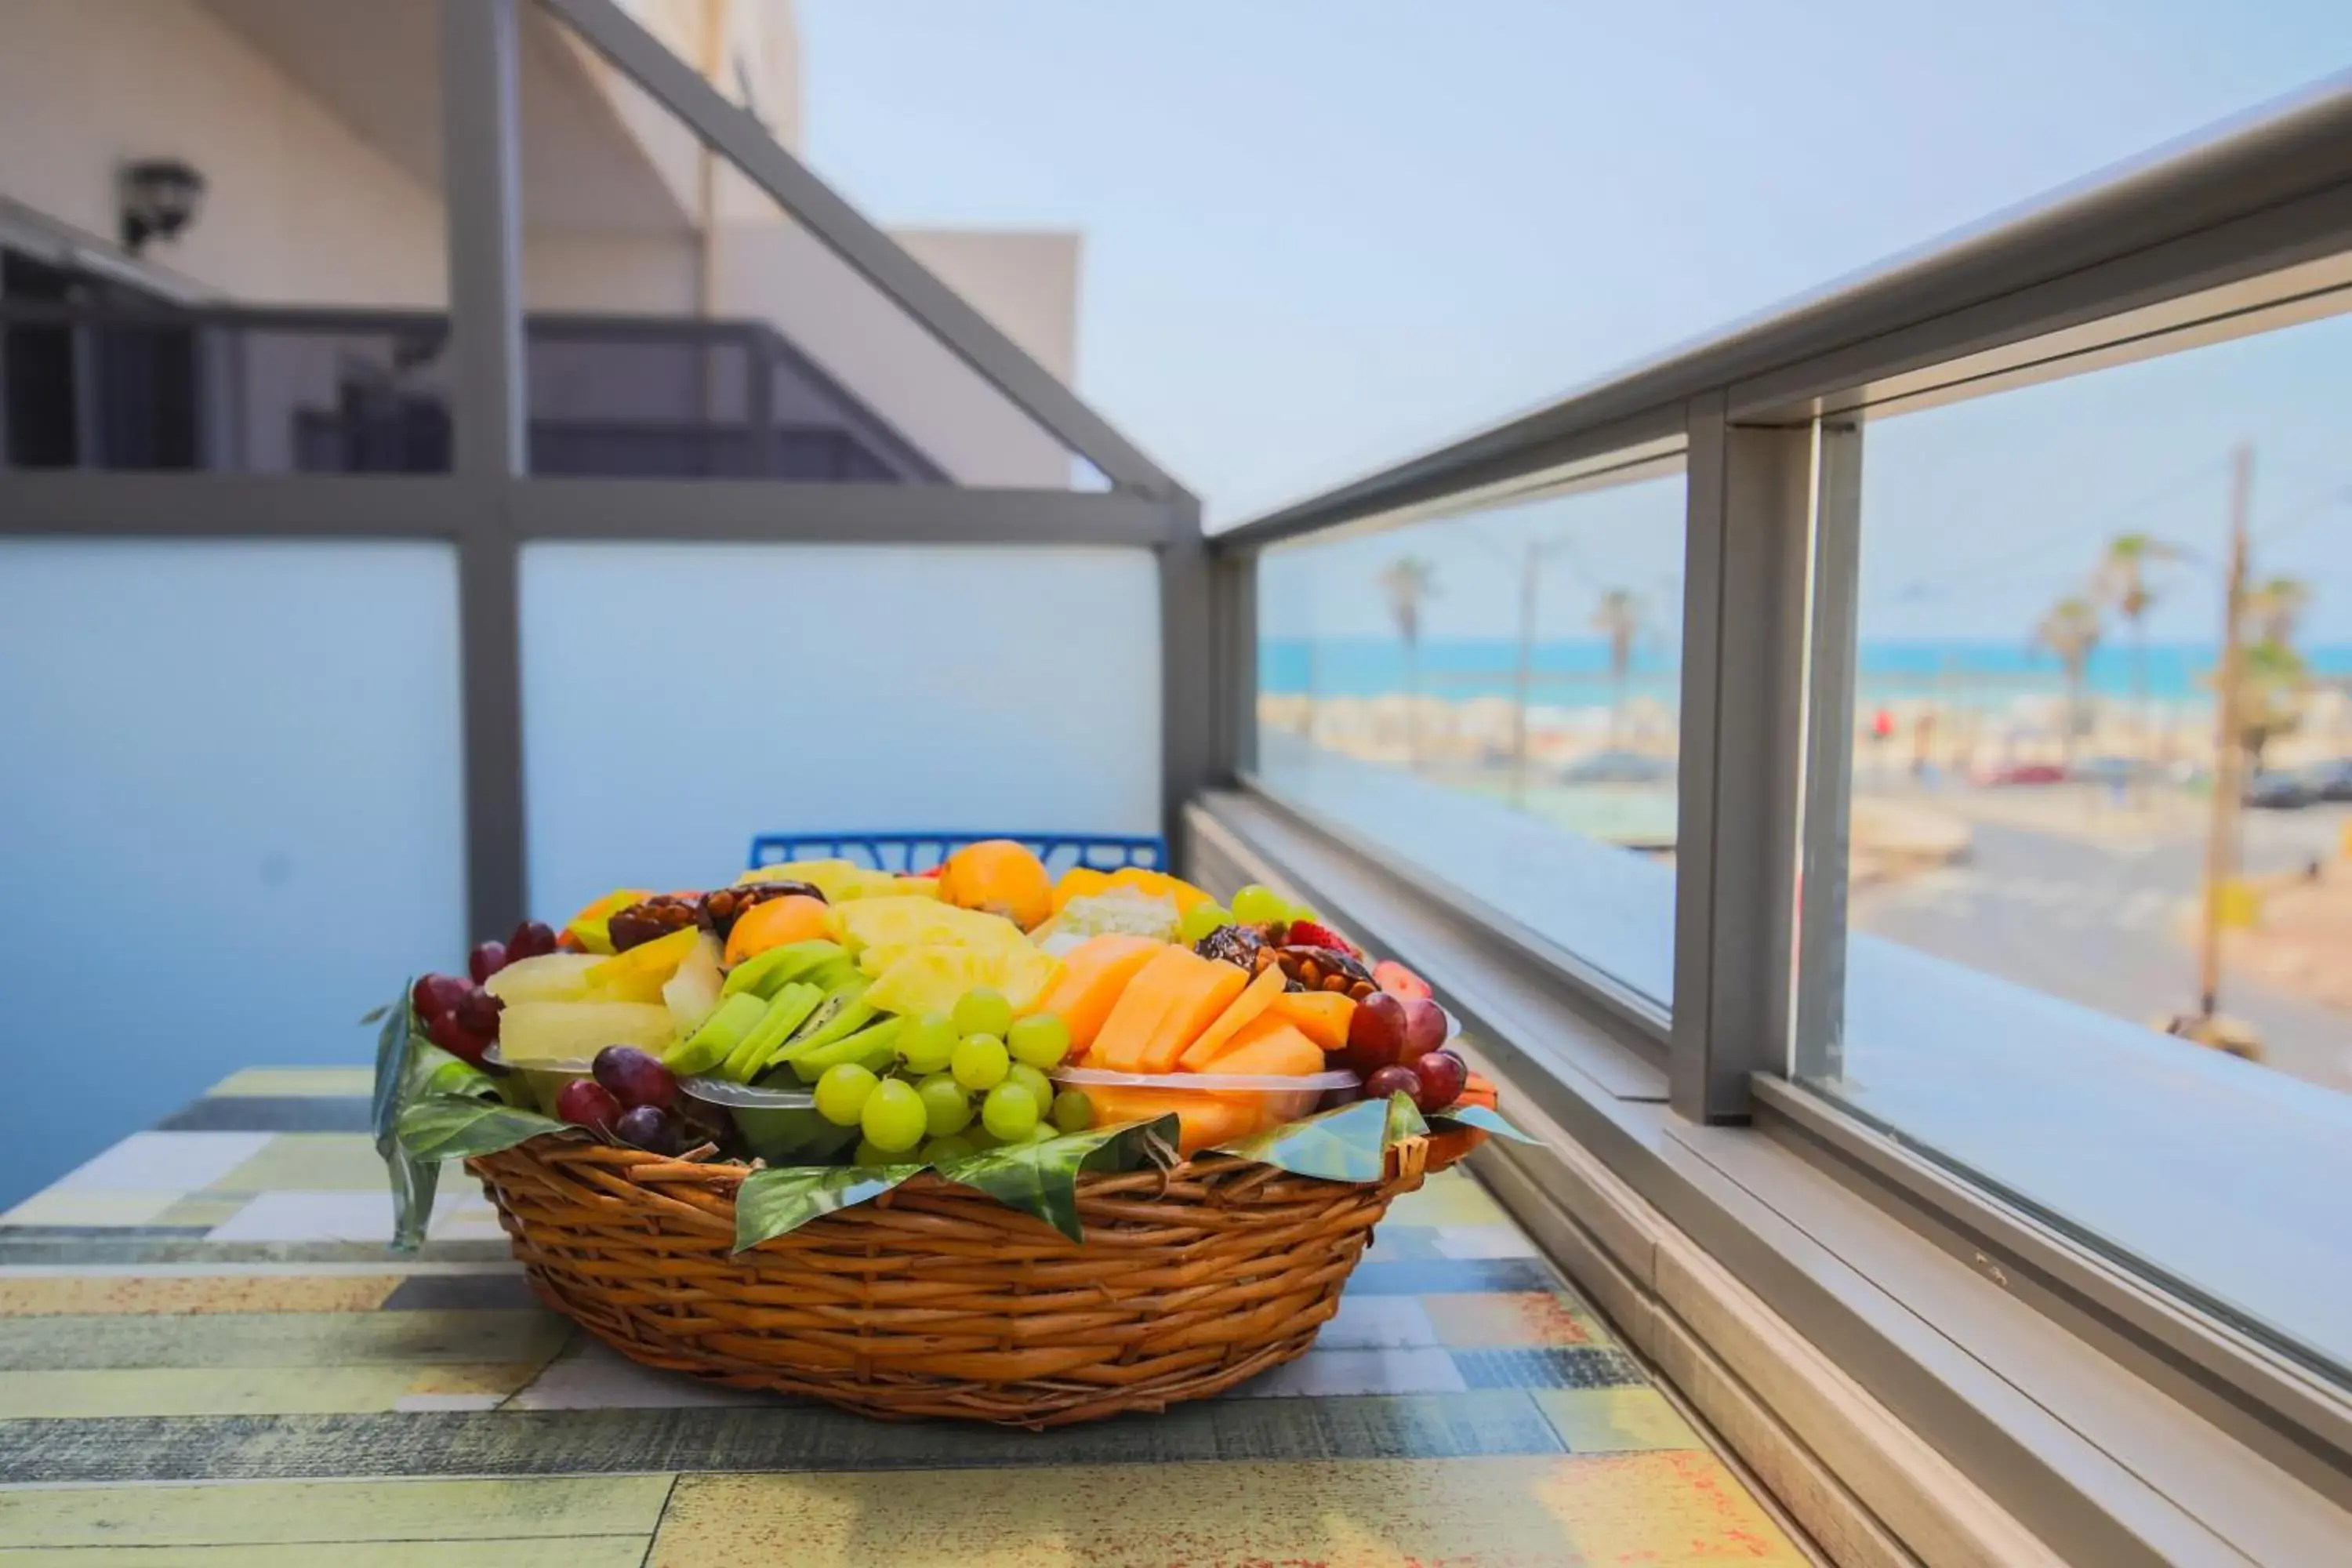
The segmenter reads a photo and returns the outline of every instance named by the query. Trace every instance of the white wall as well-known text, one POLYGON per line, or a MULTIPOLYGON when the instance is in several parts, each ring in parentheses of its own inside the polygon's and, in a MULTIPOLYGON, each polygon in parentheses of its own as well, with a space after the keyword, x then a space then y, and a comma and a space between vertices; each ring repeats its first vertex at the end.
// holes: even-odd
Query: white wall
POLYGON ((523 301, 528 310, 680 315, 694 313, 698 246, 694 238, 667 235, 541 229, 525 234, 522 260, 523 301))
POLYGON ((1076 384, 1077 364, 1076 324, 1083 237, 1075 231, 891 229, 892 237, 1066 384, 1076 384))
POLYGON ((123 160, 172 155, 193 163, 209 182, 204 210, 183 241, 150 247, 152 259, 235 297, 287 303, 440 306, 446 299, 444 231, 439 195, 410 178, 207 12, 185 0, 0 0, 0 195, 99 236, 117 234, 116 169, 123 160))

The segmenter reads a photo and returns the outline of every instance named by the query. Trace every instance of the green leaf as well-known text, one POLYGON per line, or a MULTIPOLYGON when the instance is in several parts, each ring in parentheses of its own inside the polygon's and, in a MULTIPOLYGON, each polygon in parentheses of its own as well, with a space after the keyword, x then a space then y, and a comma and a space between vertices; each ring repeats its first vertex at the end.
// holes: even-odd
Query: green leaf
POLYGON ((1517 1128, 1493 1110, 1483 1106, 1473 1105, 1459 1107, 1433 1114, 1430 1119, 1433 1125, 1442 1128, 1458 1126, 1483 1130, 1491 1135, 1527 1144, 1540 1144, 1541 1140, 1517 1128))
POLYGON ((936 1167, 942 1179, 982 1191, 1009 1206, 1045 1221, 1072 1241, 1084 1240, 1076 1206, 1076 1183, 1080 1171, 1114 1172, 1133 1169, 1148 1161, 1166 1167, 1176 1163, 1175 1143, 1180 1132, 1179 1119, 1170 1112, 1152 1121, 1088 1130, 1044 1141, 982 1151, 936 1167))
POLYGON ((401 997, 383 1009, 377 1041, 372 1116, 375 1147, 385 1163, 394 1203, 394 1230, 392 1245, 396 1251, 413 1251, 421 1244, 432 1207, 439 1173, 438 1163, 415 1159, 400 1142, 396 1128, 412 1089, 412 1061, 431 1047, 417 1029, 410 1000, 410 988, 404 983, 401 997))
POLYGON ((497 1152, 544 1133, 579 1131, 551 1119, 491 1100, 458 1096, 431 1096, 412 1100, 400 1114, 397 1131, 400 1146, 415 1160, 437 1162, 497 1152))
POLYGON ((1220 1146, 1213 1151, 1267 1164, 1304 1176, 1355 1183, 1373 1183, 1381 1180, 1386 1171, 1385 1149, 1402 1137, 1420 1134, 1426 1127, 1408 1096, 1399 1093, 1386 1101, 1361 1100, 1220 1146))
POLYGON ((863 1203, 890 1190, 929 1167, 919 1163, 885 1166, 771 1168, 755 1172, 745 1179, 737 1192, 735 1252, 740 1252, 793 1230, 827 1213, 863 1203))

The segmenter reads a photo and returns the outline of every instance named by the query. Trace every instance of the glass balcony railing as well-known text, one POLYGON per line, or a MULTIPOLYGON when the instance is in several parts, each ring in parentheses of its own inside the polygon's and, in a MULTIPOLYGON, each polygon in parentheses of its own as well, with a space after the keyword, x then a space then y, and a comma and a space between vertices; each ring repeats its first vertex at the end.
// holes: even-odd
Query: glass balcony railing
MULTIPOLYGON (((17 304, 0 305, 0 417, 5 465, 16 468, 326 474, 446 473, 452 457, 446 318, 420 312, 17 304)), ((791 481, 944 482, 941 468, 769 325, 754 321, 534 313, 525 319, 528 456, 532 472, 550 476, 762 479, 791 481)))

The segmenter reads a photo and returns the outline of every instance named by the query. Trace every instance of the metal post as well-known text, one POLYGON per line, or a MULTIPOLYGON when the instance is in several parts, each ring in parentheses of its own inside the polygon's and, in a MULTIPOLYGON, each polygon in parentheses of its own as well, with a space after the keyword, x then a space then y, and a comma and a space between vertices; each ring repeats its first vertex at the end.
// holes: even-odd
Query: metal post
POLYGON ((1220 673, 1212 626, 1215 610, 1211 571, 1195 501, 1185 496, 1168 502, 1171 513, 1170 536, 1158 551, 1161 655, 1161 819, 1173 864, 1185 864, 1181 835, 1185 805, 1218 775, 1220 673))
POLYGON ((1817 422, 1813 447, 1813 500, 1806 641, 1804 766, 1801 800, 1801 872, 1794 890, 1798 900, 1795 1022, 1789 1068, 1791 1077, 1818 1082, 1842 1077, 1850 872, 1852 776, 1858 643, 1858 577, 1863 434, 1860 416, 1849 415, 1817 422))
POLYGON ((509 493, 526 468, 526 418, 519 280, 518 37, 515 0, 441 0, 439 16, 444 176, 449 259, 451 413, 458 501, 457 532, 469 928, 478 939, 503 935, 527 910, 517 543, 508 513, 509 493))
POLYGON ((1748 1116, 1749 1074, 1762 1068, 1785 1069, 1790 1029, 1802 742, 1807 540, 1812 516, 1813 437, 1811 428, 1731 426, 1719 394, 1693 404, 1689 422, 1675 984, 1668 1089, 1673 1108, 1694 1121, 1734 1121, 1748 1116))

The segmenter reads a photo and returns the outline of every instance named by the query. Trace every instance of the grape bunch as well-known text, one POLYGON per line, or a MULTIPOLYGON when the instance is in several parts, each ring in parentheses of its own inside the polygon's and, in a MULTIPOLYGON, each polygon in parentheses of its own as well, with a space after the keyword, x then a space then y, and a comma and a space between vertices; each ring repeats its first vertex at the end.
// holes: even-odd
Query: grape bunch
POLYGON ((932 1163, 992 1147, 1039 1141, 1091 1125, 1092 1109, 1083 1093, 1055 1091, 1048 1074, 1067 1055, 1071 1038, 1063 1019, 1047 1014, 1016 1019, 1002 994, 983 986, 962 994, 949 1013, 926 1013, 908 1017, 897 1037, 897 1063, 883 1075, 856 1062, 828 1068, 814 1085, 815 1110, 827 1122, 861 1131, 853 1163, 885 1164, 913 1159, 932 1163))
POLYGON ((469 979, 445 973, 428 973, 418 978, 412 990, 410 1002, 430 1041, 472 1065, 485 1068, 484 1054, 498 1038, 500 1002, 484 988, 484 983, 512 961, 555 952, 558 943, 554 931, 543 922, 530 921, 519 925, 505 942, 488 941, 478 944, 468 954, 469 979))
POLYGON ((677 1111, 677 1080, 657 1058, 636 1047, 615 1045, 600 1050, 592 1062, 591 1077, 568 1082, 559 1093, 555 1108, 560 1120, 593 1129, 620 1142, 659 1154, 677 1154, 686 1144, 686 1125, 677 1111))

